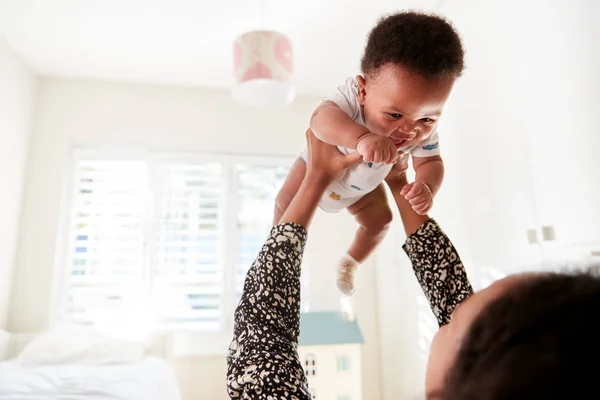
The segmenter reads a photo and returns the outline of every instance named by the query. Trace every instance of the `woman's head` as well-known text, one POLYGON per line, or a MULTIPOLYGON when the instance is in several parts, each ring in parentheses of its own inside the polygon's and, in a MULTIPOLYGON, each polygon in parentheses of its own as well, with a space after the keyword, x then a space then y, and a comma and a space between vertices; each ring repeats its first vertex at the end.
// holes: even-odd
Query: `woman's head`
POLYGON ((586 393, 594 393, 598 368, 595 364, 600 356, 600 345, 598 338, 600 323, 600 278, 585 274, 572 275, 544 273, 512 275, 475 294, 456 309, 450 324, 440 330, 432 345, 427 379, 428 399, 516 399, 585 398, 586 393))

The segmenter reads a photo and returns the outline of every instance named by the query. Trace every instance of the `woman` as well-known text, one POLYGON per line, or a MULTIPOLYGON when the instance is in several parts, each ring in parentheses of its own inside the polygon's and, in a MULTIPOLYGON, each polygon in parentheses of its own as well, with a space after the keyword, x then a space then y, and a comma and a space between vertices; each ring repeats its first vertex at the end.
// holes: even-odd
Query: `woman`
MULTIPOLYGON (((596 340, 600 302, 600 280, 587 275, 529 274, 514 275, 499 281, 474 295, 456 249, 434 220, 416 214, 399 193, 406 182, 406 161, 402 159, 386 179, 394 195, 408 236, 404 248, 441 327, 433 341, 426 379, 427 399, 524 399, 581 398, 594 385, 598 369, 593 363, 587 368, 581 361, 596 361, 600 347, 596 340)), ((308 228, 320 199, 328 185, 353 164, 361 162, 359 154, 343 156, 333 147, 322 143, 307 131, 308 153, 306 177, 294 199, 272 231, 247 276, 242 297, 235 314, 234 338, 228 353, 228 391, 231 398, 254 399, 311 399, 302 367, 297 354, 300 307, 300 265, 308 228)))

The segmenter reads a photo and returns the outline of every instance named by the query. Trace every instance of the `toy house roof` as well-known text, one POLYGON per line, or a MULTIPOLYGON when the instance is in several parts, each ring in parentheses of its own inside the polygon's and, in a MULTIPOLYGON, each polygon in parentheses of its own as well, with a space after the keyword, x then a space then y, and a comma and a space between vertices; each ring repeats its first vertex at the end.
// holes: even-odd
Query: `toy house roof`
POLYGON ((344 344, 363 344, 364 340, 357 322, 345 319, 343 314, 338 312, 310 312, 308 313, 301 313, 299 345, 302 346, 344 344))

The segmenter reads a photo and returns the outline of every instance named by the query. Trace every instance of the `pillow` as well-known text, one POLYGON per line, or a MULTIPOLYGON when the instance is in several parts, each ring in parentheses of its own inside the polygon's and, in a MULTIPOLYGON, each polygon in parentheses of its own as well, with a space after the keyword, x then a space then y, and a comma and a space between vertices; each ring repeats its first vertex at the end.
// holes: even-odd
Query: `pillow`
POLYGON ((10 337, 9 333, 5 331, 0 329, 0 361, 7 359, 9 354, 10 337))
POLYGON ((61 324, 40 335, 29 343, 18 356, 17 360, 23 366, 76 364, 83 365, 114 364, 130 363, 143 359, 145 348, 144 343, 128 340, 112 338, 101 334, 93 328, 79 325, 67 324, 61 324))

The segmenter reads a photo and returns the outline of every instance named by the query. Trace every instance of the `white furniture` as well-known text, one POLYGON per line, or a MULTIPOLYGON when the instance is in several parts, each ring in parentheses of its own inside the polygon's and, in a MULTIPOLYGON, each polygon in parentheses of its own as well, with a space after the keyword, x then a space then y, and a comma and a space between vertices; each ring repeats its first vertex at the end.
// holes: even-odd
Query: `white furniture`
POLYGON ((143 356, 144 352, 135 347, 142 346, 130 341, 105 337, 88 329, 62 326, 54 328, 40 335, 23 334, 11 335, 8 352, 13 358, 0 362, 0 399, 5 400, 69 399, 76 400, 181 400, 180 390, 173 370, 164 359, 154 356, 143 356))
POLYGON ((119 399, 138 400, 180 400, 179 388, 172 370, 166 362, 158 357, 150 356, 134 363, 107 365, 51 365, 31 367, 24 367, 16 360, 0 362, 0 398, 4 400, 17 400, 54 399, 67 398, 75 400, 115 400, 119 399))

